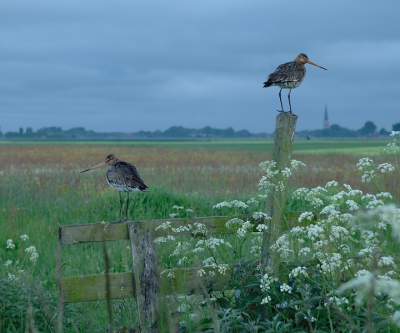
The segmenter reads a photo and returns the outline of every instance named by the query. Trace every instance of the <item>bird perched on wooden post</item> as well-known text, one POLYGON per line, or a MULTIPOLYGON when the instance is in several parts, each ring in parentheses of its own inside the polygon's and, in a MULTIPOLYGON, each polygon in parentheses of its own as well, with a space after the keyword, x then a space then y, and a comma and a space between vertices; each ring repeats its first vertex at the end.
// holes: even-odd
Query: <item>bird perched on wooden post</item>
POLYGON ((278 66, 276 70, 268 76, 268 80, 264 84, 264 88, 272 86, 277 86, 281 88, 279 92, 279 96, 282 109, 277 112, 285 113, 283 106, 281 98, 281 93, 282 89, 289 89, 288 97, 290 108, 289 114, 293 112, 292 111, 290 96, 291 90, 298 87, 302 82, 304 78, 306 73, 306 69, 304 65, 307 63, 323 69, 327 71, 327 69, 309 60, 306 54, 300 53, 295 59, 294 61, 285 63, 278 66))
POLYGON ((118 191, 120 199, 119 221, 126 221, 128 217, 129 197, 129 192, 136 191, 147 192, 147 187, 144 183, 140 176, 138 171, 135 166, 130 163, 120 160, 117 155, 113 154, 109 154, 102 163, 80 172, 83 173, 102 166, 109 165, 106 171, 106 179, 108 184, 114 189, 118 191), (125 220, 121 219, 122 208, 123 204, 121 192, 127 192, 126 207, 125 216, 125 220))

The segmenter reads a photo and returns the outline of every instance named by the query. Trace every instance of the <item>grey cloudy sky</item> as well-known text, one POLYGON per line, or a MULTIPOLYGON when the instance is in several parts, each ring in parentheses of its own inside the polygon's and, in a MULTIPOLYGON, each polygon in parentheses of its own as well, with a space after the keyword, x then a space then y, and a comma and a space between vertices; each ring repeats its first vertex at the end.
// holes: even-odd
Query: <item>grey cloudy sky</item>
MULTIPOLYGON (((198 129, 207 125, 219 128, 247 129, 253 132, 270 132, 274 131, 276 111, 280 108, 277 87, 261 88, 265 78, 280 64, 292 60, 301 52, 306 53, 311 60, 328 69, 327 71, 308 65, 306 78, 300 87, 291 92, 293 110, 299 117, 297 130, 322 128, 325 104, 328 108, 330 123, 357 130, 368 120, 390 131, 393 123, 400 122, 400 0, 310 1, 269 0, 137 1, 130 0, 110 1, 89 0, 81 1, 14 1, 8 0, 0 3, 0 124, 2 132, 13 131, 30 126, 35 130, 47 126, 60 126, 66 129, 80 126, 97 131, 115 131, 164 130, 175 124, 198 129)), ((286 89, 282 94, 285 110, 288 106, 286 89)))

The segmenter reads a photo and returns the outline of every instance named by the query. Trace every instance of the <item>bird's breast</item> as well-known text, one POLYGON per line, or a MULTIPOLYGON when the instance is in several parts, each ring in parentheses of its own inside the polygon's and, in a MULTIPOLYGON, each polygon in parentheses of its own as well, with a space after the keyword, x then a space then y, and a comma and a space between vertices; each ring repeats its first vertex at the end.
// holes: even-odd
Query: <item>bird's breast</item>
POLYGON ((302 82, 303 81, 286 81, 288 82, 283 82, 275 83, 276 86, 278 86, 283 89, 293 89, 298 87, 302 82))

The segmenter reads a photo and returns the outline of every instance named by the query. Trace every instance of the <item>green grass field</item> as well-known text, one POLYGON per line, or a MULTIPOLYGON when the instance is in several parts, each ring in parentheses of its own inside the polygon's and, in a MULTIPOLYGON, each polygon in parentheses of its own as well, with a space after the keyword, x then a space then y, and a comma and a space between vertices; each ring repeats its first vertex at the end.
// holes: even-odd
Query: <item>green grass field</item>
MULTIPOLYGON (((259 151, 271 153, 273 149, 273 139, 250 139, 244 140, 240 139, 236 140, 207 140, 195 139, 193 140, 133 140, 97 141, 16 141, 0 141, 0 145, 73 145, 81 146, 84 145, 97 145, 114 144, 118 146, 143 147, 157 147, 176 148, 199 149, 234 150, 242 150, 259 151)), ((376 154, 380 152, 380 147, 388 140, 379 139, 381 140, 355 139, 351 140, 347 139, 335 139, 337 140, 327 139, 323 140, 319 139, 310 140, 300 139, 296 139, 294 145, 293 151, 296 153, 313 153, 324 154, 337 153, 360 154, 376 154)))
MULTIPOLYGON (((5 285, 0 290, 0 297, 14 300, 12 311, 2 317, 0 323, 0 332, 23 332, 26 310, 30 302, 41 309, 35 319, 44 332, 54 328, 57 302, 56 257, 58 246, 57 228, 61 225, 89 223, 116 220, 118 215, 118 194, 107 185, 105 179, 105 168, 84 174, 78 172, 83 169, 99 163, 111 152, 136 165, 149 189, 148 193, 135 194, 130 213, 131 219, 164 219, 177 212, 171 207, 180 206, 185 208, 179 213, 184 216, 211 216, 221 214, 212 207, 220 201, 238 199, 245 201, 256 195, 258 181, 263 173, 259 166, 260 162, 270 159, 273 146, 273 140, 218 140, 212 141, 194 140, 190 141, 110 141, 26 142, 0 141, 0 215, 2 230, 0 237, 0 271, 3 282, 11 273, 20 277, 17 282, 5 285), (30 245, 34 245, 39 256, 36 262, 29 261, 29 254, 23 250, 30 245), (7 239, 12 239, 16 245, 15 249, 6 248, 7 239), (29 236, 29 240, 23 242, 19 237, 25 234, 29 236), (5 265, 9 259, 12 264, 5 265)), ((369 184, 363 183, 355 166, 360 157, 372 156, 377 165, 387 159, 379 155, 380 147, 385 146, 388 141, 364 140, 310 140, 296 140, 292 156, 308 166, 293 175, 290 182, 291 190, 302 187, 324 186, 330 179, 366 191, 377 191, 369 184)), ((63 249, 62 263, 64 276, 103 273, 105 268, 100 244, 82 244, 63 249)), ((107 322, 107 316, 104 302, 68 305, 65 313, 69 317, 68 332, 95 332, 104 330, 107 322)), ((129 271, 131 266, 126 242, 108 244, 111 254, 112 272, 129 271)), ((129 300, 114 302, 114 309, 120 325, 128 325, 132 319, 121 310, 132 306, 129 300)), ((400 181, 389 176, 383 180, 383 186, 398 199, 400 195, 400 181)), ((288 206, 296 210, 295 203, 289 197, 288 206)))

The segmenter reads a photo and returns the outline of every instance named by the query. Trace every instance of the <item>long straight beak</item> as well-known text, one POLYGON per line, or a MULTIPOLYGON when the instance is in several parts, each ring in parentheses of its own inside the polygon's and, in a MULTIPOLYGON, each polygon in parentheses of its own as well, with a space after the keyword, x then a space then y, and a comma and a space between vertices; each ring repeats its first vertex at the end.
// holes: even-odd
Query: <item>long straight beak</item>
POLYGON ((325 70, 327 70, 327 69, 309 60, 306 62, 317 67, 321 68, 325 70))
POLYGON ((82 173, 92 170, 96 168, 102 167, 103 166, 107 164, 104 162, 101 163, 88 169, 82 171, 79 173, 82 173))

